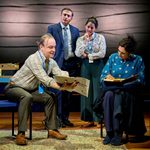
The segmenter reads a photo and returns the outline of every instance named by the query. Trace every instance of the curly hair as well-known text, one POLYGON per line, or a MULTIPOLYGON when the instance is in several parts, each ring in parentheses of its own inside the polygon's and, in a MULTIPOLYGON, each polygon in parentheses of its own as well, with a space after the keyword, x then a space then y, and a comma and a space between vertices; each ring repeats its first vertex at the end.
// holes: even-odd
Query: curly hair
POLYGON ((133 36, 129 35, 127 37, 122 39, 119 43, 119 46, 124 47, 126 51, 130 53, 134 51, 135 51, 135 50, 137 43, 134 38, 133 36))

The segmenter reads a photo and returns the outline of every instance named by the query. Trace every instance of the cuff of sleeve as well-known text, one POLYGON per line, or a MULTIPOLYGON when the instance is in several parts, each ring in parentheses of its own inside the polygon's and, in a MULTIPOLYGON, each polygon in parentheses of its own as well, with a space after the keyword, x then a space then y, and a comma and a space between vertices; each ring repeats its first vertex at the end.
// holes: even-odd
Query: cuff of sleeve
POLYGON ((52 84, 56 82, 55 81, 53 78, 49 83, 49 87, 51 87, 52 84))
POLYGON ((88 58, 91 60, 93 60, 93 55, 92 54, 88 54, 88 58))

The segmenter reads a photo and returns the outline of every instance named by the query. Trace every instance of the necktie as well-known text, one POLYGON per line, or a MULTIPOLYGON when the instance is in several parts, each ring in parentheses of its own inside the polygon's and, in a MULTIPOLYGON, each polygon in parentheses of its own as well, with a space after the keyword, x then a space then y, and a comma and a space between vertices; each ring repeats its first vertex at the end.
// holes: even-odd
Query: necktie
POLYGON ((64 37, 63 35, 64 43, 64 57, 67 61, 68 55, 68 38, 67 29, 69 28, 65 27, 63 28, 64 30, 64 37))
MULTIPOLYGON (((38 87, 38 90, 40 94, 43 94, 45 89, 44 85, 41 83, 40 83, 38 87)), ((49 65, 49 60, 47 58, 45 61, 45 66, 44 71, 45 69, 46 73, 48 73, 49 65)))
POLYGON ((46 74, 48 72, 49 66, 49 60, 47 58, 45 61, 45 68, 46 74))

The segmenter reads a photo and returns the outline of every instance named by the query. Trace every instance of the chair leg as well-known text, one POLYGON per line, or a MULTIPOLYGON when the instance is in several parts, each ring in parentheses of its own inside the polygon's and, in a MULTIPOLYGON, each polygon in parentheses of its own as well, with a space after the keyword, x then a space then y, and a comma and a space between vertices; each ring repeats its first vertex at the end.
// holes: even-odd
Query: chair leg
POLYGON ((103 138, 104 137, 103 134, 103 128, 104 118, 104 114, 101 114, 100 119, 100 137, 103 138))
MULTIPOLYGON (((29 118, 30 116, 29 125, 29 140, 32 140, 32 110, 30 110, 30 114, 29 118)), ((16 136, 14 133, 14 109, 12 112, 12 136, 16 136)))
POLYGON ((12 136, 15 136, 14 131, 14 111, 12 111, 12 136))
POLYGON ((100 135, 102 139, 103 137, 103 120, 101 120, 100 123, 100 135))
POLYGON ((30 111, 30 115, 29 128, 29 140, 32 140, 32 107, 30 111))

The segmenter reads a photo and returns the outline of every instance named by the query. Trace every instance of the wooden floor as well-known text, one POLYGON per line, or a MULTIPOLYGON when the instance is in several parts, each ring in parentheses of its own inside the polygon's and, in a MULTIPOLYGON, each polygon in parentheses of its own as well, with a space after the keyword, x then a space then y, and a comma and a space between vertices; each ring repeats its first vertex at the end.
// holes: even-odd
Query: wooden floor
MULTIPOLYGON (((147 139, 146 141, 139 143, 129 143, 129 141, 126 145, 126 148, 130 150, 150 150, 150 119, 150 113, 145 113, 145 122, 147 129, 146 135, 147 139)), ((5 112, 0 112, 0 130, 3 129, 11 129, 11 113, 5 112)), ((39 130, 44 129, 44 127, 42 123, 42 120, 44 120, 44 113, 42 112, 33 112, 33 129, 35 130, 39 130)), ((66 128, 62 128, 63 130, 72 129, 81 129, 81 125, 85 124, 85 122, 81 121, 80 118, 80 113, 78 112, 72 112, 70 115, 70 121, 74 123, 74 127, 66 128)), ((15 127, 17 130, 17 113, 15 113, 15 127)), ((91 128, 97 128, 97 126, 93 127, 91 128)), ((82 129, 84 129, 83 127, 82 129)))

